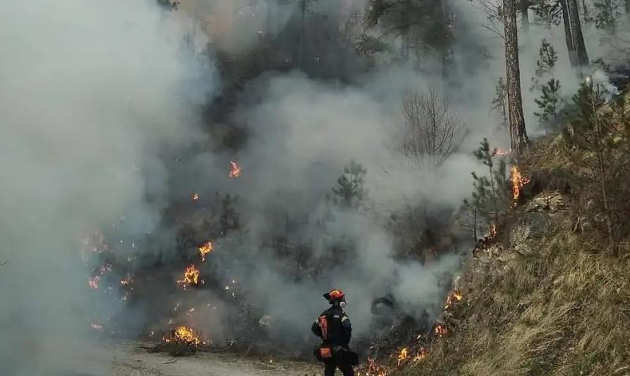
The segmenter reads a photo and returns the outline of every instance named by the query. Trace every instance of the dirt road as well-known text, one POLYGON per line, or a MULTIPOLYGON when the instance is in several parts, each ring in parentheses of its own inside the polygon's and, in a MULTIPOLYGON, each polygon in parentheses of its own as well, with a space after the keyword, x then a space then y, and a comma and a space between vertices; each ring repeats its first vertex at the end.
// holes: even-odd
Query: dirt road
POLYGON ((224 353, 199 353, 191 356, 181 357, 173 357, 166 354, 152 354, 140 348, 138 343, 128 343, 116 346, 109 375, 114 376, 277 376, 283 375, 288 376, 311 376, 321 374, 321 367, 315 364, 287 361, 280 361, 245 358, 238 357, 237 355, 224 353))

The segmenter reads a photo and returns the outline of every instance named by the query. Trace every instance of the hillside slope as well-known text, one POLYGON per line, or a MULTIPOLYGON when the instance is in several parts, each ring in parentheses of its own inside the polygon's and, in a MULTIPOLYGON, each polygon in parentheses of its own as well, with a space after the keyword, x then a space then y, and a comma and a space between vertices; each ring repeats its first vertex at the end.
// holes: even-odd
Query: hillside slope
POLYGON ((462 278, 464 300, 451 309, 449 334, 434 342, 425 359, 397 373, 410 376, 461 375, 496 376, 523 375, 630 375, 630 260, 627 241, 619 241, 616 254, 607 251, 601 216, 588 190, 581 187, 585 163, 593 154, 573 150, 566 141, 566 136, 554 136, 536 142, 528 153, 521 158, 519 165, 526 175, 532 177, 520 203, 503 219, 494 242, 471 258, 462 278))

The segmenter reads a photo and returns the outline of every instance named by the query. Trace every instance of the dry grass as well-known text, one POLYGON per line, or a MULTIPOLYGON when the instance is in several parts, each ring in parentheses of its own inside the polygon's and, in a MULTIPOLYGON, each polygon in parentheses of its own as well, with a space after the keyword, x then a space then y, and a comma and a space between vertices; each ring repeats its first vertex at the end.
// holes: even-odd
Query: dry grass
MULTIPOLYGON (((581 200, 575 191, 567 199, 571 206, 553 218, 551 227, 533 240, 535 252, 526 256, 517 253, 506 261, 496 259, 487 264, 472 259, 465 272, 467 304, 459 305, 454 314, 463 321, 459 330, 435 344, 426 359, 416 365, 400 372, 401 375, 419 376, 428 375, 513 376, 519 375, 536 376, 593 376, 630 375, 630 249, 622 249, 620 258, 601 252, 600 239, 604 238, 597 228, 577 234, 573 229, 581 200)), ((559 152, 558 138, 548 137, 522 159, 521 163, 532 171, 564 172, 567 176, 580 175, 579 158, 567 158, 567 153, 559 152)), ((505 242, 505 252, 511 253, 510 243, 505 242)))

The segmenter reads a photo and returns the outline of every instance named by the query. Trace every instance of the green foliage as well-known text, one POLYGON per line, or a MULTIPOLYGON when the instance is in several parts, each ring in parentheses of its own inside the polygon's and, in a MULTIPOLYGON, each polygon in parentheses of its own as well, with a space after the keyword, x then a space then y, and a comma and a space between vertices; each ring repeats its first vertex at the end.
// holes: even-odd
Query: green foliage
POLYGON ((361 34, 358 41, 355 44, 355 50, 359 56, 370 57, 375 53, 382 52, 387 50, 387 45, 379 40, 378 38, 364 34, 361 34))
POLYGON ((597 60, 592 61, 591 65, 593 69, 599 69, 607 73, 609 73, 611 68, 610 64, 606 63, 602 58, 595 59, 597 60))
POLYGON ((541 95, 534 100, 538 107, 539 111, 533 113, 538 117, 541 124, 547 132, 551 128, 557 127, 562 103, 560 82, 554 78, 555 67, 558 57, 554 48, 544 37, 541 42, 535 75, 532 79, 532 90, 541 90, 541 95))
POLYGON ((544 22, 549 25, 559 25, 562 20, 562 12, 561 5, 559 0, 531 0, 531 9, 535 12, 536 16, 544 22))
POLYGON ((579 90, 573 97, 573 101, 575 106, 575 110, 571 115, 571 133, 569 138, 575 146, 586 149, 591 149, 607 141, 599 136, 605 137, 612 125, 611 117, 612 113, 599 111, 600 106, 604 103, 602 88, 598 86, 594 87, 591 85, 584 83, 579 90))
POLYGON ((539 49, 539 57, 537 61, 537 68, 535 72, 534 82, 537 83, 536 79, 541 79, 549 75, 553 75, 556 62, 558 58, 557 54, 553 46, 544 38, 543 38, 541 42, 541 46, 539 49))
POLYGON ((470 200, 464 200, 464 207, 476 218, 475 229, 489 226, 492 223, 498 223, 499 216, 507 211, 510 201, 507 177, 507 162, 503 159, 495 160, 497 149, 491 149, 488 141, 485 137, 479 147, 474 153, 475 158, 488 168, 488 174, 480 176, 473 172, 472 175, 474 180, 473 184, 474 190, 470 200))
POLYGON ((552 78, 541 88, 542 93, 540 97, 535 99, 535 101, 540 111, 534 113, 540 120, 541 124, 545 127, 546 131, 550 128, 555 128, 559 123, 559 113, 562 102, 560 94, 560 85, 559 81, 552 78))
POLYGON ((615 28, 616 24, 616 20, 621 14, 618 10, 620 5, 617 0, 593 0, 593 6, 595 11, 592 17, 592 21, 594 21, 596 27, 600 29, 604 29, 613 32, 615 28))
POLYGON ((366 27, 371 28, 378 28, 383 34, 398 37, 404 37, 416 49, 426 46, 433 50, 443 52, 449 50, 453 43, 450 14, 444 8, 440 1, 430 0, 370 0, 364 20, 366 27))
MULTIPOLYGON (((603 90, 598 85, 593 87, 592 83, 585 83, 573 97, 576 109, 571 118, 571 127, 567 130, 565 135, 575 150, 581 151, 589 157, 582 160, 582 165, 586 172, 583 190, 598 203, 597 207, 605 221, 609 250, 615 250, 615 219, 614 208, 622 205, 614 205, 615 199, 615 192, 622 192, 626 189, 620 190, 618 184, 612 184, 616 176, 627 170, 627 161, 623 158, 619 158, 620 143, 615 141, 616 130, 615 113, 609 109, 603 109, 603 90)), ((617 199, 625 200, 624 193, 617 199)), ((624 188, 628 183, 622 183, 624 188)))
POLYGON ((333 203, 342 208, 357 208, 362 207, 367 196, 367 191, 364 187, 366 173, 367 171, 364 166, 355 162, 354 160, 351 160, 344 168, 344 172, 337 180, 337 186, 331 190, 333 194, 332 199, 333 203))

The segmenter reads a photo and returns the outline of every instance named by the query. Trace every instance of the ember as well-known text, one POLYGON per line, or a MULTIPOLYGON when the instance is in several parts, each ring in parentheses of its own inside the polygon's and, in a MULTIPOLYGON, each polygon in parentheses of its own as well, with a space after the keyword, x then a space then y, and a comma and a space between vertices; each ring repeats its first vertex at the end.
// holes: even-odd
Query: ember
POLYGON ((103 326, 99 324, 93 323, 92 322, 91 327, 95 330, 103 331, 101 330, 103 330, 103 326))
POLYGON ((240 176, 241 167, 235 162, 233 161, 230 162, 232 166, 229 176, 231 178, 236 178, 240 176))
POLYGON ((213 250, 213 246, 212 242, 208 241, 200 247, 198 248, 200 252, 202 259, 202 261, 205 261, 206 257, 206 255, 210 254, 213 250))
POLYGON ((199 279, 199 274, 200 274, 199 270, 195 268, 196 267, 192 264, 190 265, 189 265, 184 273, 184 277, 182 280, 178 280, 177 282, 185 287, 191 285, 198 285, 200 280, 199 279))
POLYGON ((192 197, 192 200, 197 201, 195 200, 199 200, 199 195, 198 193, 194 193, 192 197))

